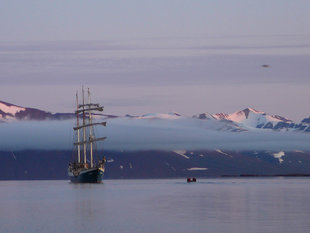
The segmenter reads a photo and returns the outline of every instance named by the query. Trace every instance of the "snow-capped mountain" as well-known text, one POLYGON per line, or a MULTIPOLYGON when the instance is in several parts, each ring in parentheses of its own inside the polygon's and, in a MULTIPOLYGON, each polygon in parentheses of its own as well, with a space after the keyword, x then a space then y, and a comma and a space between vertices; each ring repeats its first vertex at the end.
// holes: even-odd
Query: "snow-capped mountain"
POLYGON ((137 116, 134 118, 141 119, 162 119, 171 120, 180 119, 181 117, 181 115, 177 113, 148 113, 150 114, 145 114, 141 116, 137 116))
POLYGON ((7 119, 14 118, 17 112, 18 113, 22 111, 25 111, 25 108, 24 108, 14 105, 4 102, 0 101, 0 115, 2 119, 7 119))
MULTIPOLYGON (((259 111, 252 108, 246 108, 246 109, 229 114, 223 113, 211 114, 206 112, 190 117, 182 116, 177 113, 151 113, 138 116, 126 115, 122 117, 121 116, 101 114, 97 117, 103 117, 107 119, 119 118, 123 119, 150 120, 161 120, 161 122, 166 121, 171 123, 171 121, 178 120, 178 124, 189 124, 182 121, 187 119, 198 120, 206 120, 211 121, 207 124, 203 124, 210 129, 216 129, 222 131, 247 131, 253 129, 265 129, 295 131, 310 132, 310 117, 306 118, 299 123, 296 123, 284 117, 277 115, 271 115, 262 111, 259 111)), ((45 111, 33 108, 23 107, 5 102, 0 101, 0 122, 16 120, 58 120, 71 119, 75 118, 74 113, 55 113, 55 114, 45 111)), ((190 124, 200 124, 198 123, 192 123, 190 124)))
POLYGON ((306 118, 300 123, 294 123, 293 121, 281 116, 277 115, 271 115, 262 111, 259 111, 252 108, 246 108, 246 109, 229 114, 224 113, 210 114, 203 113, 203 114, 193 116, 194 118, 203 119, 212 119, 223 120, 232 122, 236 123, 242 127, 247 128, 257 128, 268 129, 279 130, 283 129, 288 130, 298 130, 303 131, 310 132, 310 118, 306 118))
POLYGON ((0 120, 4 121, 13 120, 45 120, 49 119, 58 120, 69 119, 75 117, 73 113, 58 113, 52 114, 52 113, 33 108, 23 107, 12 104, 2 101, 0 101, 0 120))
POLYGON ((292 123, 292 121, 284 117, 278 116, 279 115, 273 116, 268 114, 262 111, 259 111, 252 108, 246 108, 246 109, 230 114, 225 114, 221 113, 212 115, 217 119, 223 119, 232 121, 243 125, 247 127, 262 128, 272 128, 278 124, 279 122, 292 123))

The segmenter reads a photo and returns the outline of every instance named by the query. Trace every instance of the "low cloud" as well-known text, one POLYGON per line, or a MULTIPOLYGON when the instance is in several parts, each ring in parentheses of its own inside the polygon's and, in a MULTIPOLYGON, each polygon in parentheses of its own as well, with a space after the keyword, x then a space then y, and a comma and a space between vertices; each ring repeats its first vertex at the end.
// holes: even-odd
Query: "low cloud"
MULTIPOLYGON (((195 119, 164 120, 156 119, 140 119, 119 118, 108 120, 107 127, 101 128, 96 128, 95 133, 97 137, 107 136, 107 140, 102 143, 97 143, 98 149, 117 150, 179 150, 183 149, 190 150, 212 150, 216 149, 235 150, 285 150, 289 151, 298 150, 310 151, 310 135, 305 133, 291 132, 277 132, 270 130, 262 130, 254 129, 250 131, 240 132, 228 132, 225 123, 221 122, 195 119)), ((44 149, 48 150, 55 149, 65 149, 69 150, 73 149, 74 134, 72 128, 74 125, 74 121, 49 121, 35 122, 26 121, 22 122, 0 123, 0 150, 10 150, 12 151, 30 149, 44 149)))

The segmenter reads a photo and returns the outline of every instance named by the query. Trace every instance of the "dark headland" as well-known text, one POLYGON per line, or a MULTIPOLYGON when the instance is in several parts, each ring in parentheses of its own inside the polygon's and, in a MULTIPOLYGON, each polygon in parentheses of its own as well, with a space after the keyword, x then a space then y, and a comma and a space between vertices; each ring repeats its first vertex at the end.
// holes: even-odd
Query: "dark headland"
MULTIPOLYGON (((104 153, 98 153, 98 155, 105 154, 107 161, 106 168, 105 179, 142 179, 165 178, 198 177, 254 177, 261 176, 265 177, 276 176, 310 176, 310 152, 285 152, 281 158, 277 158, 272 152, 264 151, 226 151, 222 153, 218 151, 188 151, 184 152, 164 151, 104 151, 104 153), (183 153, 185 156, 179 155, 183 153)), ((62 150, 49 151, 45 150, 28 150, 24 151, 0 151, 0 180, 47 180, 68 179, 67 174, 67 167, 72 155, 72 151, 62 150)))

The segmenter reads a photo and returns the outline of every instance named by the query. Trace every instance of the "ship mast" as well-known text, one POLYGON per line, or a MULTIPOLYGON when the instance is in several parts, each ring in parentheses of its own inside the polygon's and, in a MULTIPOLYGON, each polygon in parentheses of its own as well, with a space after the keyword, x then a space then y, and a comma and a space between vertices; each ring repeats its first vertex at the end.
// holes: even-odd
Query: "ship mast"
MULTIPOLYGON (((86 127, 83 127, 83 142, 84 142, 83 144, 84 160, 84 164, 88 163, 87 162, 86 153, 86 127)), ((82 86, 82 97, 83 101, 82 99, 83 106, 82 104, 83 116, 83 126, 85 125, 85 109, 84 105, 85 107, 84 96, 84 86, 82 86)))
POLYGON ((72 128, 77 131, 77 141, 73 144, 78 146, 78 163, 82 163, 81 154, 81 144, 83 147, 83 159, 84 167, 87 168, 87 157, 90 157, 90 168, 92 168, 96 165, 94 161, 93 152, 93 146, 96 141, 102 141, 106 139, 106 137, 96 138, 93 131, 93 125, 99 125, 106 126, 106 122, 95 122, 93 123, 92 119, 92 115, 93 115, 92 111, 98 111, 103 112, 103 107, 98 104, 91 103, 91 97, 89 87, 88 90, 88 102, 86 105, 85 100, 84 87, 82 87, 82 104, 78 104, 78 92, 76 97, 77 105, 77 109, 75 113, 77 114, 77 122, 76 127, 72 128), (79 122, 79 117, 82 112, 82 117, 83 121, 81 126, 79 122), (82 136, 83 138, 81 142, 80 138, 80 129, 82 129, 82 136), (89 143, 89 155, 87 156, 87 146, 89 143))
MULTIPOLYGON (((93 165, 93 141, 92 143, 93 136, 93 132, 92 121, 91 108, 89 108, 89 123, 90 127, 89 132, 90 150, 90 160, 91 166, 90 166, 92 169, 93 165)), ((91 105, 91 100, 89 88, 88 89, 88 104, 91 105)))
MULTIPOLYGON (((78 112, 76 113, 77 117, 77 129, 78 127, 77 132, 77 142, 80 143, 80 133, 79 126, 80 128, 79 123, 79 114, 78 112)), ((78 144, 78 163, 82 162, 81 161, 80 150, 80 144, 78 144)), ((77 112, 79 108, 78 99, 78 92, 76 92, 76 96, 77 108, 77 112)))

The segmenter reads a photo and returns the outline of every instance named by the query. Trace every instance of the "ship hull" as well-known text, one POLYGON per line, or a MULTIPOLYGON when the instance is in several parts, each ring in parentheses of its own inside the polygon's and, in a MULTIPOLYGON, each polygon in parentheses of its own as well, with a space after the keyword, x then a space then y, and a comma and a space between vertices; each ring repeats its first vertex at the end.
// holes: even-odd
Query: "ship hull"
POLYGON ((90 168, 92 169, 88 169, 80 171, 78 175, 75 175, 71 172, 68 173, 71 182, 74 183, 102 183, 103 176, 104 174, 104 170, 101 168, 90 168))

